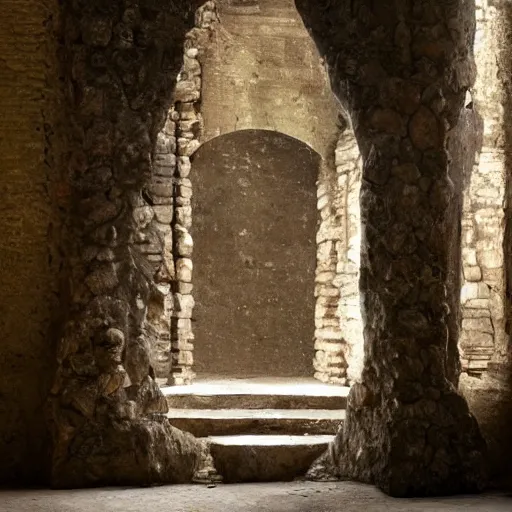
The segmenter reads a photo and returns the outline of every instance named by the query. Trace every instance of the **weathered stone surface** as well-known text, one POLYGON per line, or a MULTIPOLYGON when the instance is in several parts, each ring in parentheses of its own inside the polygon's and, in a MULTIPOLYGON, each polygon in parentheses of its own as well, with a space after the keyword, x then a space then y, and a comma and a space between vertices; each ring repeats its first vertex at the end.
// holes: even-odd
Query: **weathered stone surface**
POLYGON ((176 144, 167 112, 171 98, 171 86, 177 74, 185 33, 193 24, 193 11, 200 2, 166 0, 146 9, 147 2, 134 2, 92 0, 86 3, 69 2, 64 5, 64 74, 68 87, 78 93, 69 97, 71 154, 82 154, 83 175, 75 174, 70 184, 71 281, 74 293, 69 320, 59 346, 59 364, 49 407, 53 447, 52 481, 55 486, 70 487, 107 484, 143 484, 190 481, 204 450, 203 443, 169 426, 163 416, 167 409, 166 402, 154 379, 147 335, 151 329, 165 329, 165 317, 170 319, 172 306, 166 298, 170 291, 168 283, 173 276, 171 214, 162 205, 173 203, 174 187, 162 169, 175 167, 174 158, 166 156, 175 151, 176 144), (94 195, 89 197, 87 169, 108 166, 113 170, 110 178, 96 183, 94 195), (81 103, 81 91, 87 91, 87 98, 102 97, 103 109, 85 108, 81 103), (147 318, 159 319, 154 325, 147 325, 147 318), (159 58, 154 60, 154 48, 158 48, 159 58))
POLYGON ((485 482, 484 459, 485 446, 476 422, 469 412, 467 404, 447 379, 448 306, 450 227, 458 218, 448 207, 455 193, 449 174, 446 128, 456 125, 467 89, 472 85, 473 68, 471 47, 474 30, 474 12, 466 0, 436 1, 410 7, 407 1, 366 5, 344 2, 319 6, 308 0, 295 0, 327 63, 334 91, 352 116, 364 163, 361 208, 362 225, 361 282, 363 317, 365 324, 365 356, 362 382, 354 385, 350 393, 346 422, 338 435, 336 461, 341 476, 378 484, 385 492, 398 496, 466 492, 480 490, 485 482), (383 127, 370 124, 376 101, 382 109, 394 108, 383 91, 396 78, 421 88, 421 104, 408 122, 404 119, 405 140, 383 127), (409 185, 391 175, 392 166, 415 162, 425 182, 411 192, 409 185), (378 58, 382 69, 379 80, 372 80, 363 71, 372 58, 378 58), (419 44, 424 50, 431 45, 429 56, 412 64, 411 56, 419 44), (450 34, 450 44, 445 44, 445 20, 458 29, 450 34), (356 47, 351 36, 354 32, 372 34, 358 39, 356 47), (432 67, 430 59, 443 60, 439 68, 432 67), (437 52, 436 45, 443 45, 443 52, 437 52), (397 25, 401 36, 395 38, 397 25))
POLYGON ((225 440, 219 437, 209 440, 210 450, 215 461, 216 467, 223 476, 226 483, 278 481, 286 481, 302 476, 313 462, 328 445, 324 436, 309 436, 303 439, 286 436, 272 436, 271 441, 267 443, 263 441, 258 443, 258 437, 266 438, 266 436, 251 436, 251 440, 243 445, 243 437, 237 442, 236 438, 229 438, 225 440), (279 437, 283 437, 283 441, 279 443, 279 437))

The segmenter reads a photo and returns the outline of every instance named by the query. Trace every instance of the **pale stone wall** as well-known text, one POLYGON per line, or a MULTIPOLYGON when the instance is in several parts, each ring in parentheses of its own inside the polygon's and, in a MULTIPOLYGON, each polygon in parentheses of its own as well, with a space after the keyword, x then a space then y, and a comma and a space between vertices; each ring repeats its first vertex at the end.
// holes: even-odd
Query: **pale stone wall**
POLYGON ((501 482, 512 474, 510 425, 512 420, 512 368, 510 364, 510 335, 507 324, 510 320, 510 300, 507 295, 510 279, 511 224, 510 219, 510 146, 511 138, 510 115, 512 60, 510 44, 512 33, 512 3, 487 0, 477 0, 477 26, 475 44, 477 75, 473 96, 476 112, 481 117, 481 148, 478 153, 472 176, 466 180, 464 217, 462 226, 463 240, 464 277, 466 282, 462 292, 463 333, 461 339, 462 364, 465 371, 461 376, 460 387, 478 421, 488 445, 492 476, 501 482))
POLYGON ((328 84, 328 78, 319 58, 315 45, 305 28, 292 0, 261 0, 244 4, 235 0, 219 0, 217 2, 221 22, 204 59, 203 79, 205 84, 201 109, 204 120, 204 141, 226 133, 246 129, 258 129, 278 131, 303 141, 324 157, 330 150, 337 137, 337 103, 328 84))
POLYGON ((505 276, 503 247, 505 226, 504 222, 506 161, 507 140, 504 133, 505 112, 504 105, 506 92, 504 83, 503 64, 499 56, 503 46, 508 43, 503 39, 504 24, 509 22, 499 8, 486 0, 478 0, 476 13, 477 23, 475 42, 475 57, 477 69, 477 79, 472 92, 473 99, 477 114, 481 117, 480 147, 472 173, 465 177, 462 231, 463 284, 461 292, 462 320, 460 343, 462 370, 476 375, 486 370, 490 360, 501 361, 506 353, 508 341, 505 331, 505 276))
POLYGON ((317 235, 317 265, 315 294, 317 298, 315 316, 315 345, 316 353, 314 363, 315 377, 321 381, 344 384, 358 380, 362 365, 363 339, 358 287, 359 275, 360 241, 360 225, 359 194, 361 182, 361 165, 359 152, 353 131, 347 128, 341 133, 335 152, 334 172, 331 166, 325 166, 319 180, 318 191, 318 207, 321 219, 317 235))

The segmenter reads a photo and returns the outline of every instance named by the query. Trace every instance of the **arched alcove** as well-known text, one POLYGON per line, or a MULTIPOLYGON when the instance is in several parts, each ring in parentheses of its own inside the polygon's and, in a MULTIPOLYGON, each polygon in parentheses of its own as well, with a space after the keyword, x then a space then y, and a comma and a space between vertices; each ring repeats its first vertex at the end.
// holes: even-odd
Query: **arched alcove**
POLYGON ((261 130, 244 130, 219 137, 203 145, 195 154, 192 161, 194 222, 192 230, 195 245, 194 258, 194 293, 196 304, 193 321, 195 336, 195 368, 197 372, 230 375, 313 376, 314 286, 316 259, 316 182, 321 162, 321 157, 305 144, 281 133, 261 130))

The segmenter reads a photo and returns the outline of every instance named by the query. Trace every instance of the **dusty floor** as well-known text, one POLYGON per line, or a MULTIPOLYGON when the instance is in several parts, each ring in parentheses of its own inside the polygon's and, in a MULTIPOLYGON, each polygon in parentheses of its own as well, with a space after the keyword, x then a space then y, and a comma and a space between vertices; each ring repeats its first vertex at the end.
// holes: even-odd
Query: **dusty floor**
POLYGON ((177 486, 140 489, 116 489, 57 491, 44 490, 26 491, 0 491, 0 512, 148 512, 152 511, 167 512, 284 512, 403 512, 426 511, 447 512, 472 510, 481 512, 512 511, 512 494, 493 494, 423 500, 411 499, 398 500, 387 497, 372 487, 347 482, 333 483, 319 483, 291 482, 293 483, 228 485, 211 488, 204 486, 177 486))

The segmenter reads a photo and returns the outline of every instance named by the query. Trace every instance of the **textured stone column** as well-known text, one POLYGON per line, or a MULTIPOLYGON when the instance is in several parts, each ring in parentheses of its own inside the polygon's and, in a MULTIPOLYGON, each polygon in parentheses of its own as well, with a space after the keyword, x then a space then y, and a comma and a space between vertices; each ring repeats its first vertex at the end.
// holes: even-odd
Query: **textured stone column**
POLYGON ((69 143, 68 184, 72 207, 69 223, 72 303, 70 317, 58 350, 58 369, 52 392, 49 415, 53 441, 53 484, 63 487, 105 484, 141 484, 190 481, 204 448, 195 438, 168 426, 164 414, 168 407, 154 379, 154 371, 150 364, 149 343, 144 331, 150 296, 161 293, 174 270, 161 267, 172 228, 165 222, 172 204, 172 185, 153 164, 170 153, 170 139, 157 136, 166 121, 176 76, 182 60, 184 35, 193 25, 193 12, 200 2, 185 0, 69 0, 64 3, 64 73, 68 97, 69 143))
POLYGON ((422 2, 403 0, 319 2, 296 0, 297 5, 328 63, 333 89, 350 113, 363 159, 363 181, 361 195, 362 236, 360 285, 365 342, 365 358, 362 381, 351 389, 344 430, 340 432, 334 449, 337 468, 342 477, 375 483, 386 492, 395 496, 445 494, 476 491, 484 484, 483 460, 484 444, 477 425, 465 402, 446 377, 448 329, 448 280, 451 225, 459 221, 456 215, 448 215, 450 203, 456 194, 449 176, 448 133, 457 123, 467 89, 473 80, 472 45, 474 30, 474 3, 464 0, 434 0, 422 2))

